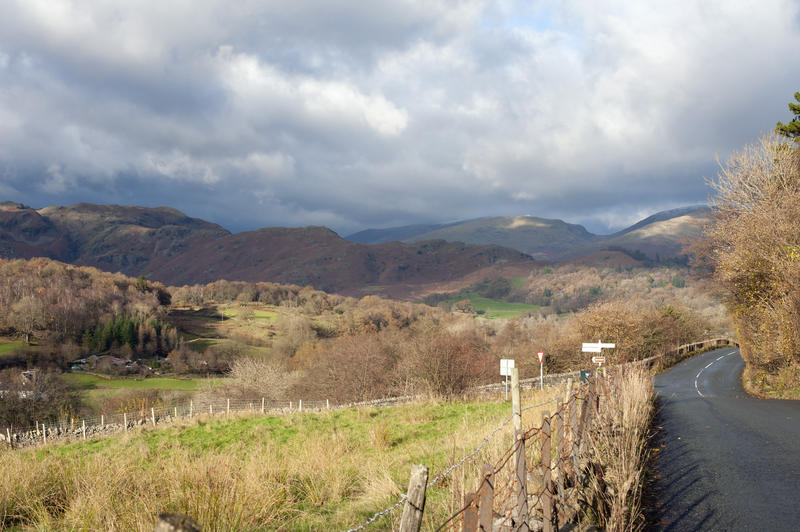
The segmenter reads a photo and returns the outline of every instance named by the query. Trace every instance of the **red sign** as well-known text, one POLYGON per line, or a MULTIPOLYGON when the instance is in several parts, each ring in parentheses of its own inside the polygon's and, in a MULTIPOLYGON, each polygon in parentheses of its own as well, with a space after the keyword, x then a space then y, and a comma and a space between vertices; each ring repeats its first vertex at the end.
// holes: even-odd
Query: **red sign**
POLYGON ((540 365, 541 364, 543 363, 543 351, 538 351, 537 354, 540 365))
POLYGON ((592 360, 592 362, 597 364, 601 364, 606 362, 606 360, 605 356, 593 356, 591 360, 592 360))

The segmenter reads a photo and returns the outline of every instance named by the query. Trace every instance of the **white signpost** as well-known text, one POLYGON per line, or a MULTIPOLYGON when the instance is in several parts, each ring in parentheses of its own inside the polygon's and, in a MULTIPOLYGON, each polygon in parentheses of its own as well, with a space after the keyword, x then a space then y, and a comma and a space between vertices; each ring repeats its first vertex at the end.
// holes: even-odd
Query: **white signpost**
POLYGON ((500 375, 506 377, 505 382, 506 400, 508 400, 508 378, 511 374, 511 369, 515 367, 515 359, 500 359, 500 375))
MULTIPOLYGON (((602 353, 602 349, 607 348, 615 348, 615 343, 604 343, 599 340, 595 343, 582 343, 582 352, 597 353, 602 353)), ((592 363, 598 364, 598 368, 602 366, 602 364, 606 362, 605 356, 598 355, 592 357, 592 363)))
POLYGON ((538 351, 537 354, 540 366, 540 390, 543 390, 543 355, 544 355, 543 351, 538 351))

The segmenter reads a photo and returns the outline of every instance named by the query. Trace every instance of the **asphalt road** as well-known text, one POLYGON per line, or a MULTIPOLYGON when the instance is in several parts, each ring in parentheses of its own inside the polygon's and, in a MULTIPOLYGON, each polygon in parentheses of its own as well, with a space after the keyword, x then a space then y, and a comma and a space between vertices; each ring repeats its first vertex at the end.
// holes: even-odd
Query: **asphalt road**
POLYGON ((655 469, 656 477, 650 498, 656 500, 655 507, 649 509, 653 529, 670 531, 709 530, 800 531, 800 401, 788 401, 757 399, 747 395, 740 384, 740 377, 744 364, 737 349, 727 348, 710 352, 685 361, 655 378, 655 387, 659 400, 657 423, 661 428, 655 469))

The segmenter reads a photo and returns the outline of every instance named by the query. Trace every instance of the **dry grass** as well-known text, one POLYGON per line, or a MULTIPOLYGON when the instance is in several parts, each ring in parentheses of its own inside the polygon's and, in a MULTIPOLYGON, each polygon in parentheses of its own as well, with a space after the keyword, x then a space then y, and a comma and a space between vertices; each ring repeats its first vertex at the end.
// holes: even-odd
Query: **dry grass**
MULTIPOLYGON (((511 412, 509 403, 487 401, 466 403, 428 402, 387 409, 371 409, 285 416, 241 417, 225 420, 198 419, 175 428, 139 430, 112 438, 30 450, 0 452, 0 527, 48 530, 151 530, 157 514, 164 511, 188 514, 204 525, 204 530, 321 530, 350 528, 391 504, 405 490, 411 463, 424 463, 431 468, 431 477, 468 453, 511 412)), ((452 507, 448 489, 453 477, 429 491, 424 529, 435 529, 452 507)), ((375 530, 396 529, 399 511, 375 524, 375 530)), ((526 397, 526 404, 541 402, 563 391, 549 390, 526 397)), ((510 427, 495 437, 489 446, 506 447, 510 441, 510 427)), ((528 411, 528 422, 537 416, 528 411)))
MULTIPOLYGON (((564 511, 567 519, 598 525, 607 530, 639 530, 644 523, 640 508, 644 466, 646 459, 646 445, 653 408, 652 379, 645 369, 626 368, 607 380, 600 380, 602 401, 600 411, 586 428, 587 442, 581 464, 582 471, 589 473, 584 483, 565 489, 561 502, 571 506, 570 511, 564 511)), ((460 470, 451 483, 448 511, 451 515, 463 508, 465 493, 475 492, 483 475, 481 469, 483 464, 493 465, 494 509, 497 515, 511 516, 515 502, 513 470, 514 459, 509 453, 512 442, 509 430, 503 437, 491 441, 472 462, 460 470)), ((527 486, 532 519, 541 519, 541 512, 536 495, 542 493, 544 487, 540 471, 541 447, 537 429, 541 426, 543 413, 556 413, 552 403, 543 407, 527 411, 523 417, 523 429, 531 434, 526 445, 526 461, 529 474, 527 486)), ((559 460, 557 431, 553 429, 551 436, 551 459, 559 460)))
POLYGON ((587 500, 594 500, 594 516, 605 529, 615 531, 640 530, 644 524, 641 505, 644 466, 647 459, 647 442, 654 409, 654 395, 651 377, 645 368, 628 367, 620 370, 614 377, 615 385, 609 387, 605 399, 606 403, 591 435, 591 462, 600 466, 603 475, 593 474, 587 500))

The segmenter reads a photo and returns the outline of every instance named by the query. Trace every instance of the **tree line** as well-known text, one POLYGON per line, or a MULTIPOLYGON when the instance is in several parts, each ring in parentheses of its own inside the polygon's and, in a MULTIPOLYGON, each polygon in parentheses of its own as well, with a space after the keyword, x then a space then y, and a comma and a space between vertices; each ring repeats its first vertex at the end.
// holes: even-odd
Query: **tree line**
MULTIPOLYGON (((800 104, 789 103, 794 119, 786 124, 778 123, 775 134, 764 135, 756 142, 731 155, 712 184, 716 194, 713 198, 714 219, 698 249, 701 263, 708 268, 725 293, 727 305, 735 323, 742 355, 746 362, 745 383, 756 391, 771 394, 797 396, 800 389, 800 230, 800 148, 797 143, 800 136, 800 104)), ((800 103, 800 92, 794 96, 800 103)))

